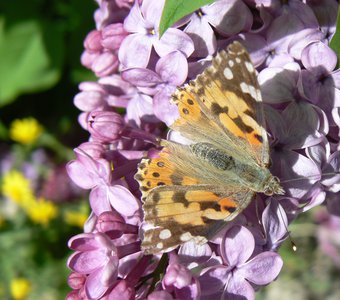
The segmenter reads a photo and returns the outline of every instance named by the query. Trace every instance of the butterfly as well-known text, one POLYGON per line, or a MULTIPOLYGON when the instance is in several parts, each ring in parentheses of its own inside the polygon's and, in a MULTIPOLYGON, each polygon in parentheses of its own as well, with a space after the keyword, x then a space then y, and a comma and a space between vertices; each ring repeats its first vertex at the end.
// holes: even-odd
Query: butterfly
POLYGON ((159 144, 163 147, 157 158, 141 159, 135 178, 139 183, 142 196, 144 216, 142 248, 146 254, 155 254, 167 252, 188 241, 194 241, 198 244, 206 243, 210 239, 228 222, 232 220, 244 210, 258 192, 270 195, 284 193, 278 179, 269 172, 269 147, 265 128, 261 94, 254 67, 246 50, 239 42, 235 41, 213 58, 212 64, 193 80, 176 90, 171 99, 178 106, 179 118, 169 127, 191 141, 186 145, 163 139, 159 144))

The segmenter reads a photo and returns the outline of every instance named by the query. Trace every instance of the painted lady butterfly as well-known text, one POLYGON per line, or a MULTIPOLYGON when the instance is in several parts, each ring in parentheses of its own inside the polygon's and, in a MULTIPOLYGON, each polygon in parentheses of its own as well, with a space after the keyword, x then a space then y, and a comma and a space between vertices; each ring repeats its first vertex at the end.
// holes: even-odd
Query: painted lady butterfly
POLYGON ((221 51, 212 61, 212 65, 185 86, 177 89, 171 99, 177 104, 180 115, 179 119, 172 124, 171 128, 190 140, 193 144, 185 145, 166 140, 161 141, 162 150, 157 158, 141 160, 135 178, 139 183, 142 196, 144 214, 144 236, 141 248, 148 254, 154 254, 170 251, 182 243, 193 240, 200 244, 205 243, 217 233, 227 222, 232 220, 244 210, 258 191, 268 195, 284 193, 278 179, 272 175, 268 169, 269 157, 269 148, 265 129, 261 95, 254 67, 245 48, 238 42, 233 42, 225 51, 221 51))

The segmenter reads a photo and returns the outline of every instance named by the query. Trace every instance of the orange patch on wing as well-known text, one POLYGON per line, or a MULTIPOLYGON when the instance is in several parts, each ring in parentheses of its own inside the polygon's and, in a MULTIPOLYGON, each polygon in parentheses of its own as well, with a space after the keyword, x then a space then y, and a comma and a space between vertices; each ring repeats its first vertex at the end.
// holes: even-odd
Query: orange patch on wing
POLYGON ((217 195, 212 192, 208 191, 196 190, 197 191, 193 190, 186 192, 185 196, 188 201, 209 202, 213 201, 217 201, 219 198, 217 195))
MULTIPOLYGON (((249 134, 246 134, 246 137, 250 144, 256 146, 261 146, 262 144, 262 143, 256 136, 257 133, 255 132, 253 132, 249 134)), ((258 136, 260 136, 259 134, 258 136)))
POLYGON ((245 134, 244 133, 235 123, 228 115, 224 114, 220 114, 219 117, 222 124, 233 134, 238 137, 245 138, 245 134))
POLYGON ((223 198, 218 201, 218 203, 223 211, 229 211, 228 208, 237 208, 237 206, 238 206, 236 202, 230 198, 226 197, 227 198, 223 198))
POLYGON ((174 103, 177 104, 180 115, 180 118, 174 123, 177 125, 181 125, 186 123, 186 120, 190 120, 192 122, 198 122, 201 117, 201 110, 195 98, 189 91, 182 89, 181 90, 177 90, 174 95, 173 98, 174 103))

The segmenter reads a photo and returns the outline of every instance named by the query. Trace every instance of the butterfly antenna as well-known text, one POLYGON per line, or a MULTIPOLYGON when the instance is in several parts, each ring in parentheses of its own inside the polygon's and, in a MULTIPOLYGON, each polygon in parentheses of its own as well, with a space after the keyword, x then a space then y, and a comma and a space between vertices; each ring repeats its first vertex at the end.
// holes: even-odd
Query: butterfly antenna
POLYGON ((297 251, 297 247, 291 236, 290 232, 285 221, 284 220, 284 219, 281 209, 279 209, 279 213, 283 222, 285 228, 288 235, 288 238, 289 240, 293 251, 295 252, 297 251))
POLYGON ((340 173, 340 171, 336 171, 334 172, 325 173, 321 174, 311 175, 306 177, 302 177, 291 179, 280 181, 280 183, 284 183, 296 181, 302 180, 311 179, 314 177, 315 178, 317 178, 321 176, 334 175, 339 175, 340 173))

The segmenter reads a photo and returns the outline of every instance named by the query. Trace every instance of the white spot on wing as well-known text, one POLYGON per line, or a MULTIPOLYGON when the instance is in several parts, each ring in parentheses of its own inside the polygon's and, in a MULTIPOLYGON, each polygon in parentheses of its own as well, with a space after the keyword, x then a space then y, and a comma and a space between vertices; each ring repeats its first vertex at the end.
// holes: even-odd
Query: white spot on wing
POLYGON ((159 238, 163 240, 166 239, 170 238, 171 236, 171 231, 168 229, 162 229, 164 230, 160 231, 159 236, 159 238))
POLYGON ((245 82, 241 82, 240 85, 240 87, 243 93, 245 93, 250 94, 253 99, 259 102, 262 101, 261 94, 260 90, 256 89, 254 86, 246 84, 245 82))
POLYGON ((228 63, 230 67, 233 67, 234 65, 234 61, 233 60, 229 60, 228 63))
POLYGON ((245 65, 248 71, 252 73, 253 71, 254 73, 254 68, 252 64, 253 63, 251 63, 247 61, 245 61, 245 65))
POLYGON ((225 77, 229 80, 231 80, 233 78, 233 74, 230 68, 227 67, 225 68, 223 73, 225 77))
POLYGON ((237 63, 240 63, 241 61, 242 60, 238 57, 235 58, 237 59, 235 59, 237 63))
POLYGON ((190 232, 186 232, 186 233, 181 234, 180 239, 181 241, 186 242, 192 239, 193 237, 190 232))
POLYGON ((158 243, 157 243, 156 247, 159 249, 163 249, 163 244, 164 243, 160 242, 158 243))

